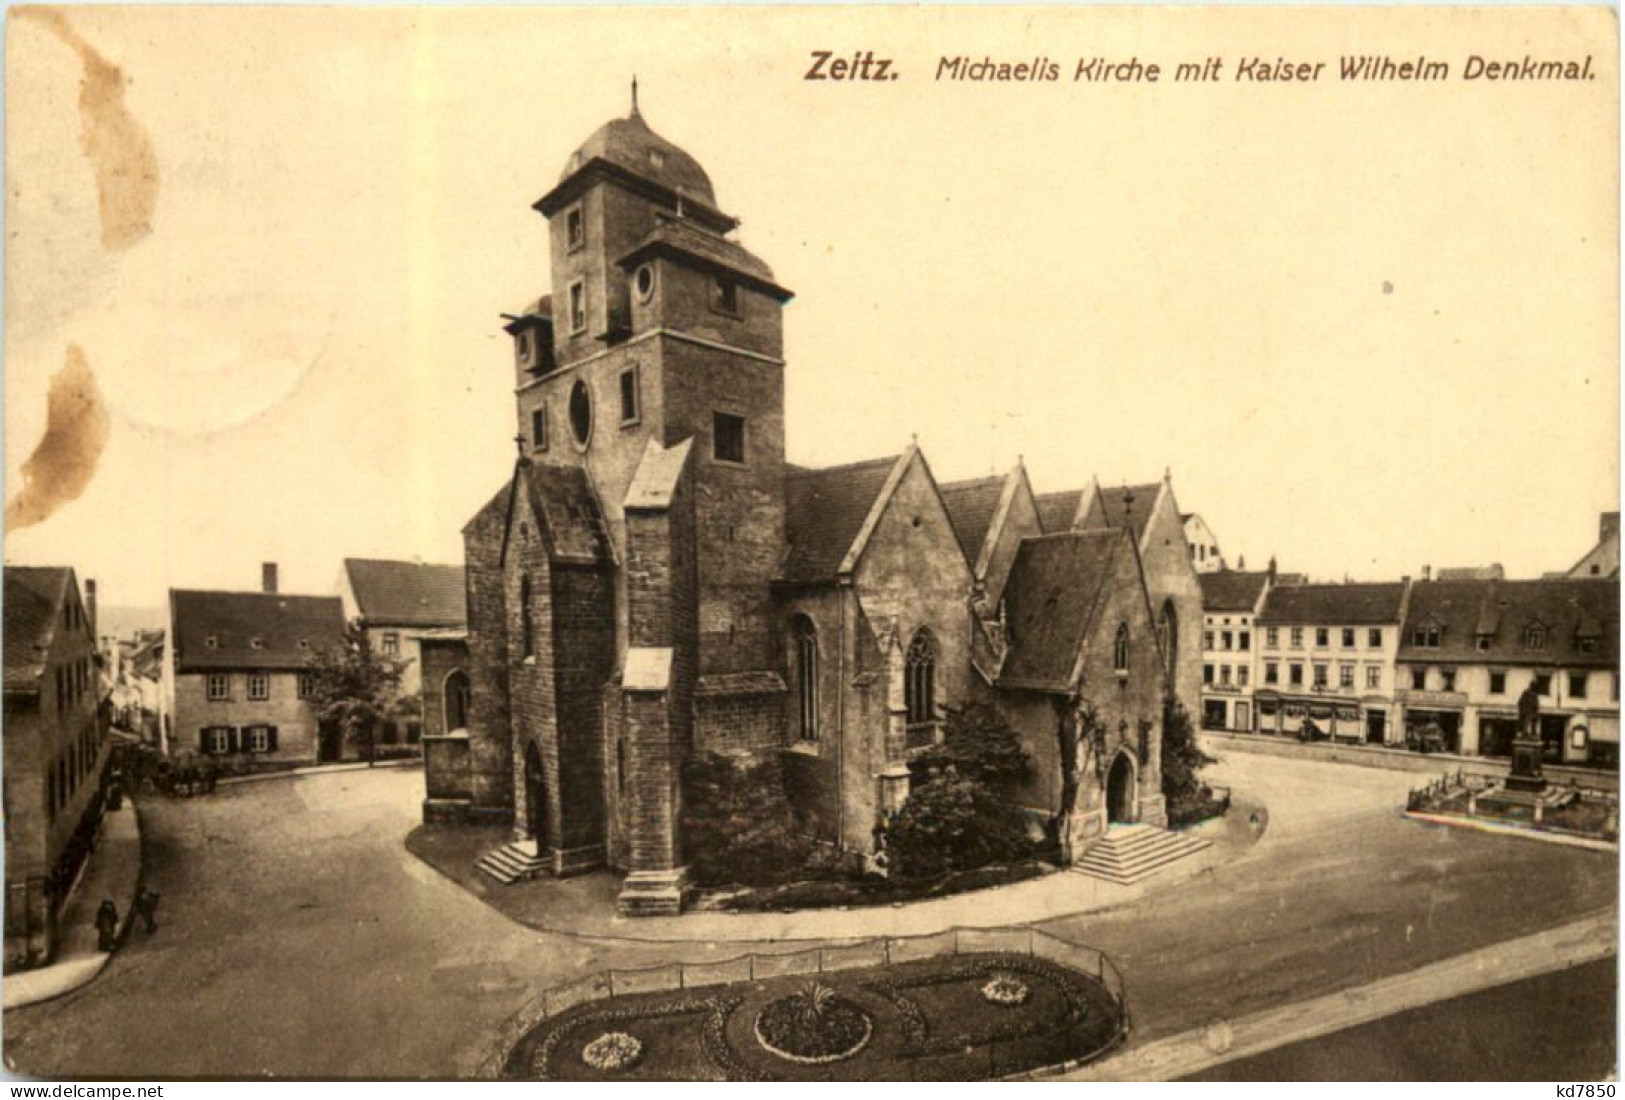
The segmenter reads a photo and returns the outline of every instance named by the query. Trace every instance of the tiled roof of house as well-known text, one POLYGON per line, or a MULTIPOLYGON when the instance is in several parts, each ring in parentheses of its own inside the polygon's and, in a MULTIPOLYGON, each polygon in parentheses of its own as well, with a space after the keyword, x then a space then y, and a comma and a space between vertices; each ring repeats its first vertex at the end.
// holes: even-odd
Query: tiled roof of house
POLYGON ((343 607, 339 597, 289 595, 277 593, 171 590, 170 595, 179 672, 212 669, 294 669, 304 666, 315 651, 341 643, 344 629, 343 607))
POLYGON ((1414 583, 1400 641, 1400 659, 1550 665, 1617 666, 1619 660, 1618 615, 1620 591, 1618 582, 1576 578, 1511 581, 1435 581, 1414 583), (1418 627, 1437 626, 1439 646, 1415 646, 1413 636, 1418 627), (1526 647, 1526 631, 1535 624, 1545 628, 1541 649, 1526 647), (1582 639, 1590 639, 1591 652, 1581 650, 1582 639), (1485 637, 1487 649, 1480 649, 1479 636, 1485 637))
POLYGON ((1003 492, 1005 476, 994 476, 942 484, 940 490, 956 535, 968 561, 974 565, 980 554, 1003 492))
POLYGON ((780 580, 791 583, 816 583, 833 581, 901 455, 815 470, 790 467, 786 474, 786 532, 789 549, 780 572, 780 580))
POLYGON ((1304 584, 1272 587, 1257 620, 1258 624, 1283 623, 1342 625, 1398 623, 1405 587, 1403 582, 1384 583, 1304 584))
POLYGON ((1042 529, 1047 534, 1062 533, 1071 530, 1083 494, 1083 490, 1070 490, 1037 495, 1035 499, 1042 529))
POLYGON ((1111 487, 1099 486, 1099 494, 1105 525, 1112 527, 1123 527, 1126 518, 1132 521, 1136 534, 1142 537, 1149 523, 1162 483, 1154 482, 1139 485, 1111 487), (1125 509, 1124 496, 1132 493, 1132 503, 1125 509))
POLYGON ((1118 554, 1131 552, 1122 533, 1115 530, 1053 534, 1022 541, 1004 591, 1008 651, 997 682, 998 686, 1058 690, 1068 689, 1083 643, 1089 635, 1101 604, 1104 586, 1110 582, 1118 554))
POLYGON ((369 626, 457 626, 466 623, 466 587, 463 566, 431 564, 407 561, 348 558, 343 563, 362 618, 369 626))
POLYGON ((72 576, 68 567, 8 566, 4 567, 4 612, 3 616, 4 686, 7 691, 34 689, 45 668, 45 659, 53 640, 65 592, 72 576))
POLYGON ((1253 610, 1269 576, 1267 571, 1222 570, 1197 575, 1202 590, 1204 611, 1244 612, 1253 610))

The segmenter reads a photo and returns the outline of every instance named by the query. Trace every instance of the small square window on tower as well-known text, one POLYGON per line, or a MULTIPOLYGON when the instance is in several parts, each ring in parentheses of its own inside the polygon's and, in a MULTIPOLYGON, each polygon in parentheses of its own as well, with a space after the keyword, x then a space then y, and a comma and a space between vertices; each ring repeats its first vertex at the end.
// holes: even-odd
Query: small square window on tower
POLYGON ((739 315, 739 308, 738 289, 737 284, 728 279, 719 277, 713 280, 712 291, 712 306, 715 310, 732 315, 739 315))
POLYGON ((531 446, 534 451, 545 451, 548 447, 548 426, 546 405, 533 410, 531 414, 531 446))
POLYGON ((568 289, 570 330, 572 334, 578 334, 585 331, 587 326, 585 286, 584 280, 578 279, 570 284, 568 289))
POLYGON ((566 228, 567 250, 574 251, 584 246, 586 241, 584 216, 580 204, 570 208, 566 213, 566 228))
POLYGON ((635 366, 622 372, 619 377, 621 412, 621 425, 626 426, 636 425, 640 419, 640 403, 638 370, 635 366))
POLYGON ((743 417, 722 412, 713 412, 713 457, 718 461, 741 464, 745 463, 745 421, 743 417))

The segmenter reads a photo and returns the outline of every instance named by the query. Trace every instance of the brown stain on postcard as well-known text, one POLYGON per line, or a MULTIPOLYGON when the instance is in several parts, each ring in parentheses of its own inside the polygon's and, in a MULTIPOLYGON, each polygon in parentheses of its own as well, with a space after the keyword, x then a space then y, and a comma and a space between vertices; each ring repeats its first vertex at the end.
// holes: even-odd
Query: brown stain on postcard
POLYGON ((79 35, 61 11, 50 7, 18 8, 17 16, 38 21, 78 54, 83 68, 79 100, 81 125, 80 146, 95 175, 99 202, 102 246, 114 252, 134 246, 150 234, 159 186, 158 164, 150 140, 124 103, 125 74, 79 35))
POLYGON ((92 370, 82 350, 76 345, 68 346, 65 365, 52 377, 48 397, 47 424, 44 436, 21 468, 23 486, 6 504, 5 523, 9 530, 23 529, 48 519, 59 507, 78 498, 91 482, 109 436, 110 418, 92 370))

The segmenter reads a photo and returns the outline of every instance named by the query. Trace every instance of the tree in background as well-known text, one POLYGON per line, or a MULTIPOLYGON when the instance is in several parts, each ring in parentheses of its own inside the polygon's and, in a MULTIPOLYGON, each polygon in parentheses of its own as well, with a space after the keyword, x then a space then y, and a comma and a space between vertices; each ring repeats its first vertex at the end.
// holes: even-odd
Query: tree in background
POLYGON ((370 766, 375 760, 376 746, 381 725, 395 715, 398 704, 399 685, 406 662, 374 652, 366 631, 355 621, 346 626, 341 644, 315 652, 307 663, 306 671, 311 676, 310 701, 320 721, 339 724, 346 742, 361 748, 370 766))

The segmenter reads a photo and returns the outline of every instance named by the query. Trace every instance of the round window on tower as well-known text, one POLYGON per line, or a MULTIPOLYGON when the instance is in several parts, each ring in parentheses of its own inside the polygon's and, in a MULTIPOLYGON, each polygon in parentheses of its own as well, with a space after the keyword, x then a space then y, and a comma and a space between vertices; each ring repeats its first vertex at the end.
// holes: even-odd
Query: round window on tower
POLYGON ((645 264, 637 269, 634 278, 634 285, 637 297, 640 302, 648 302, 652 297, 654 291, 655 281, 654 271, 651 265, 645 264))
POLYGON ((571 428, 578 445, 584 448, 587 444, 591 435, 592 421, 591 397, 584 381, 577 380, 571 390, 568 409, 571 428))

